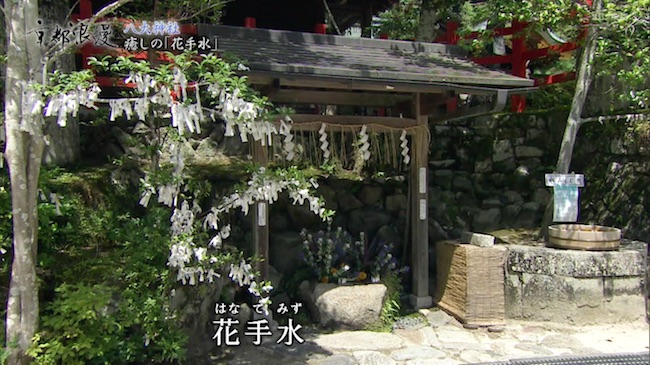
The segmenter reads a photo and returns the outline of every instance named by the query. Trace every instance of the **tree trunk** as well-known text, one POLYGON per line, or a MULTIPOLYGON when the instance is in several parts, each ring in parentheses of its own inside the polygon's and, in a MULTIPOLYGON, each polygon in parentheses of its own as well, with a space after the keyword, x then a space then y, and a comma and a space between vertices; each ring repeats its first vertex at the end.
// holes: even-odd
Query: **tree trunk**
MULTIPOLYGON (((588 32, 586 43, 580 59, 575 90, 557 161, 555 172, 559 174, 567 174, 569 171, 577 134, 582 122, 582 114, 588 92, 592 81, 594 77, 594 61, 596 49, 597 30, 593 25, 588 32)), ((542 226, 540 232, 542 237, 546 240, 548 239, 548 227, 552 220, 553 206, 553 199, 547 205, 542 222, 542 226)), ((598 14, 602 6, 602 0, 595 0, 593 4, 594 14, 598 14)))
POLYGON ((30 346, 38 325, 39 305, 36 266, 38 222, 37 211, 37 198, 39 174, 44 144, 41 115, 31 115, 29 107, 24 99, 25 93, 30 90, 27 84, 31 81, 38 82, 42 80, 43 71, 41 48, 32 46, 37 43, 35 33, 29 31, 38 28, 37 20, 39 18, 37 1, 31 0, 5 1, 5 9, 7 37, 7 52, 5 108, 6 145, 5 155, 9 169, 11 188, 13 228, 13 257, 7 308, 6 329, 6 343, 9 353, 7 365, 24 365, 30 362, 25 352, 30 346))
MULTIPOLYGON (((79 159, 80 151, 79 121, 77 117, 68 116, 65 128, 61 128, 57 123, 55 118, 46 118, 46 123, 44 132, 49 142, 45 147, 43 158, 43 164, 48 165, 61 166, 73 164, 79 159)), ((43 18, 44 24, 52 30, 57 26, 64 26, 67 24, 60 24, 67 18, 69 10, 69 3, 53 0, 48 0, 44 1, 39 1, 39 8, 43 18)), ((59 70, 63 73, 68 73, 76 69, 75 59, 72 53, 61 55, 54 63, 54 68, 59 70)))
POLYGON ((421 8, 420 17, 416 34, 416 40, 422 42, 433 42, 439 32, 438 23, 441 19, 441 13, 444 9, 444 4, 442 0, 423 0, 421 8))

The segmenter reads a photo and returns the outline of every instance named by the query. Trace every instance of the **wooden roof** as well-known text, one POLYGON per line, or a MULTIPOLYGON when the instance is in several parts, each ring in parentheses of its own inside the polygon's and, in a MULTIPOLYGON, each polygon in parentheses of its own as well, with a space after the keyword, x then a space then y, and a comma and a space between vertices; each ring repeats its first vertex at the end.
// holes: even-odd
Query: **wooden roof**
POLYGON ((218 38, 218 51, 232 54, 246 60, 253 77, 283 78, 297 82, 301 80, 315 87, 323 83, 346 85, 348 89, 360 89, 381 91, 436 92, 443 90, 453 90, 470 93, 484 91, 491 94, 497 89, 509 89, 533 86, 533 80, 516 77, 480 66, 467 59, 460 47, 414 42, 345 37, 330 35, 226 26, 199 25, 199 34, 218 38))

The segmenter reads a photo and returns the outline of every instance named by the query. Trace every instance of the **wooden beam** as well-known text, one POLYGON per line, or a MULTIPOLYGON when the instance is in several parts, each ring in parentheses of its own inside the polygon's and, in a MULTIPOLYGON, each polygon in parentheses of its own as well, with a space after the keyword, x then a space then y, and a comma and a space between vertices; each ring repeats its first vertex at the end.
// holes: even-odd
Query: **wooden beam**
MULTIPOLYGON (((411 301, 416 308, 427 308, 432 306, 433 302, 429 290, 429 270, 428 215, 428 152, 429 148, 427 135, 418 134, 412 138, 413 160, 410 169, 410 181, 409 186, 411 199, 410 203, 411 215, 411 267, 413 279, 411 301)), ((413 111, 419 125, 427 126, 427 116, 423 115, 421 94, 417 93, 413 95, 413 111)))
POLYGON ((280 84, 278 79, 271 79, 265 84, 260 84, 260 85, 256 87, 257 91, 258 91, 263 95, 269 96, 277 92, 279 88, 279 84, 280 84))
POLYGON ((402 101, 410 100, 410 95, 406 94, 383 93, 377 92, 361 92, 339 91, 327 91, 296 89, 276 89, 265 93, 261 90, 262 93, 268 96, 270 101, 276 103, 314 104, 331 105, 368 106, 383 107, 391 107, 402 101))
MULTIPOLYGON (((295 114, 290 116, 292 121, 291 129, 302 131, 311 131, 320 129, 322 123, 326 123, 328 130, 334 131, 338 130, 343 131, 360 130, 364 124, 369 132, 377 131, 380 132, 386 132, 385 128, 389 128, 402 129, 418 127, 420 125, 417 120, 407 118, 385 117, 368 117, 357 115, 329 115, 307 114, 295 114)), ((277 124, 281 123, 278 120, 277 124)))
POLYGON ((471 117, 500 112, 504 107, 507 101, 508 93, 506 90, 501 90, 495 95, 491 104, 485 104, 472 107, 440 116, 434 119, 434 123, 440 123, 463 119, 471 117))
MULTIPOLYGON (((288 77, 279 77, 281 87, 294 87, 318 89, 327 89, 353 91, 353 90, 364 91, 411 93, 442 93, 452 90, 458 93, 466 93, 478 95, 493 95, 500 86, 490 87, 450 84, 441 82, 428 85, 413 83, 395 81, 355 80, 331 77, 309 77, 292 76, 288 77)), ((269 73, 259 72, 248 75, 248 81, 252 84, 268 84, 273 79, 278 77, 278 75, 269 73)))
POLYGON ((421 94, 420 99, 420 113, 424 116, 432 114, 438 111, 439 107, 442 105, 446 105, 447 101, 447 98, 445 94, 421 94))

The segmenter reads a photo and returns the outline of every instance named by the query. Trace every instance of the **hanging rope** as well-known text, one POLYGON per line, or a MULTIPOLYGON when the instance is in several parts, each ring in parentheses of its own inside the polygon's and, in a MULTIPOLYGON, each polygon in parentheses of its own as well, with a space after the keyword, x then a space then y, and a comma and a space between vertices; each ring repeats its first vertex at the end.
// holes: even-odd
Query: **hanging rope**
MULTIPOLYGON (((402 171, 408 166, 426 158, 427 149, 420 148, 415 152, 412 146, 414 141, 428 147, 430 136, 429 128, 425 125, 412 126, 403 128, 387 126, 382 124, 364 124, 352 125, 348 124, 326 123, 319 121, 297 123, 292 125, 291 132, 294 136, 291 140, 295 147, 295 159, 301 158, 319 166, 324 162, 340 163, 343 168, 354 166, 359 153, 366 154, 365 162, 372 164, 385 164, 402 171), (364 129, 367 140, 363 145, 359 145, 359 135, 364 129), (329 154, 325 157, 322 138, 325 134, 328 145, 326 149, 329 154), (363 151, 359 150, 362 146, 366 147, 363 151), (411 144, 407 138, 410 134, 411 144), (416 157, 417 153, 425 155, 416 157), (302 154, 299 149, 303 149, 302 154), (352 147, 351 151, 348 144, 352 147)), ((282 164, 286 163, 286 149, 280 148, 268 154, 278 160, 283 160, 282 164)))

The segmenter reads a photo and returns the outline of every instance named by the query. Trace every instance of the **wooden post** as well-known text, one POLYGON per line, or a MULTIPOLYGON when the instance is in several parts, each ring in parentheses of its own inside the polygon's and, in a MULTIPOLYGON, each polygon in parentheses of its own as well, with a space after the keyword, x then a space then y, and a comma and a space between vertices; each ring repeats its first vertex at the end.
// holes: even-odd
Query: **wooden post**
POLYGON ((450 92, 448 95, 446 103, 446 113, 449 114, 457 111, 458 109, 458 100, 456 95, 454 92, 450 92))
MULTIPOLYGON (((512 72, 513 76, 526 77, 526 61, 524 54, 526 50, 525 39, 525 35, 521 34, 528 24, 514 20, 512 26, 513 30, 512 51, 512 72)), ((519 113, 524 111, 526 103, 525 97, 520 95, 513 95, 511 102, 512 112, 519 113)))
MULTIPOLYGON (((262 280, 269 280, 269 203, 264 201, 256 203, 251 211, 252 217, 253 242, 254 248, 254 255, 264 260, 258 265, 258 269, 261 275, 262 280)), ((252 151, 253 161, 261 166, 266 166, 268 162, 268 152, 267 148, 257 141, 252 141, 252 151)))
POLYGON ((457 31, 459 27, 458 23, 454 21, 448 21, 446 24, 446 43, 452 45, 457 45, 460 39, 460 38, 457 33, 457 31))
MULTIPOLYGON (((429 291, 429 280, 428 213, 428 156, 429 142, 428 133, 421 132, 414 135, 412 139, 412 145, 413 157, 410 169, 410 179, 411 199, 410 203, 411 215, 411 269, 413 281, 412 286, 411 304, 418 309, 431 307, 433 303, 429 291)), ((421 95, 417 92, 414 96, 414 113, 419 125, 428 125, 428 119, 426 115, 422 115, 421 95)))

